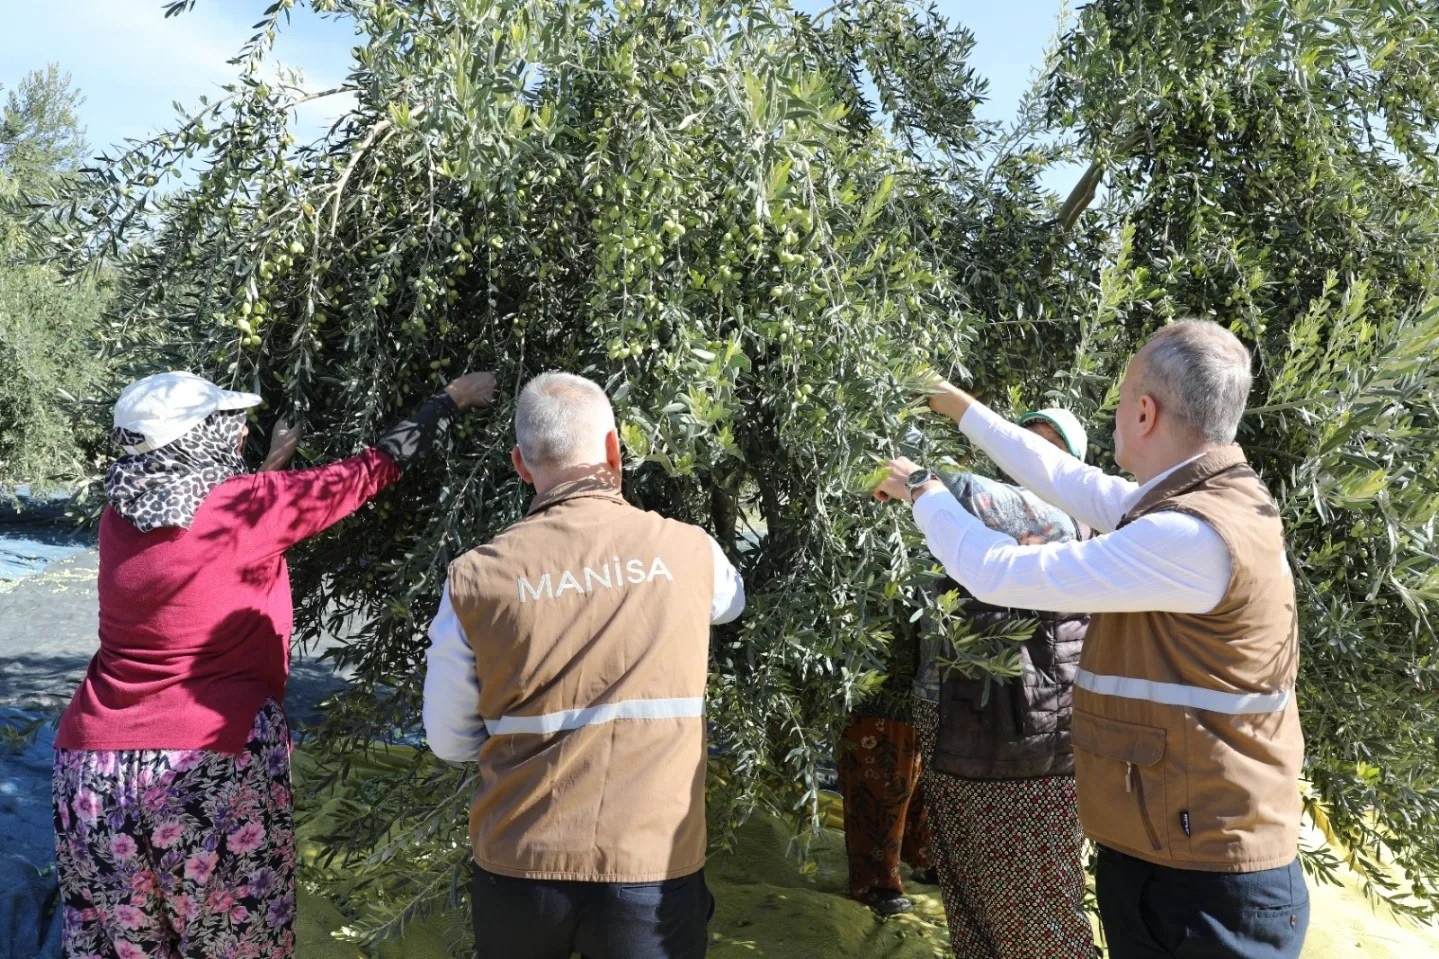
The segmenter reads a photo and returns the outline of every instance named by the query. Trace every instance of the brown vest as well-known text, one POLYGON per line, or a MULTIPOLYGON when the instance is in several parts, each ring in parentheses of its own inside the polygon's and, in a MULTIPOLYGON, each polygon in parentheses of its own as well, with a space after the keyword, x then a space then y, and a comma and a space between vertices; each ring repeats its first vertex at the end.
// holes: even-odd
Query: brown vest
POLYGON ((1228 546, 1233 571, 1226 593, 1216 608, 1207 614, 1143 613, 1097 614, 1091 620, 1075 684, 1073 739, 1081 821, 1086 833, 1098 843, 1147 861, 1178 868, 1219 872, 1249 872, 1286 865, 1295 859, 1302 802, 1298 786, 1304 746, 1294 696, 1298 659, 1296 600, 1278 508, 1236 445, 1208 453, 1170 475, 1130 510, 1119 527, 1151 512, 1178 511, 1203 519, 1228 546))
POLYGON ((632 507, 610 485, 594 480, 563 485, 536 499, 527 517, 450 565, 450 599, 475 653, 480 711, 490 734, 478 754, 481 787, 469 814, 475 862, 490 872, 523 878, 642 883, 689 875, 702 868, 705 855, 704 779, 707 759, 703 716, 714 571, 712 549, 703 530, 632 507))

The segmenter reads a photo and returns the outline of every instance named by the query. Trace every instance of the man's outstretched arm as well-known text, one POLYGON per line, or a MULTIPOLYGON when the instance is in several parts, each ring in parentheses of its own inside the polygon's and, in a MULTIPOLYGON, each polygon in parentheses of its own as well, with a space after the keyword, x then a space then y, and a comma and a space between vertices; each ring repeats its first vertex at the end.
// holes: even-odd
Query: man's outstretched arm
POLYGON ((998 415, 964 391, 946 382, 938 383, 928 399, 931 409, 953 420, 974 445, 988 454, 995 464, 1016 482, 1044 500, 1098 531, 1115 530, 1138 488, 1136 484, 1087 465, 1048 442, 998 415))
POLYGON ((875 491, 876 499, 912 502, 915 520, 932 552, 949 575, 979 600, 997 606, 1065 612, 1167 611, 1198 614, 1211 611, 1225 595, 1232 572, 1227 545, 1207 523, 1187 514, 1169 511, 1147 515, 1121 529, 1086 541, 1022 547, 1009 535, 992 530, 966 511, 938 479, 911 491, 905 481, 918 467, 906 459, 891 460, 886 478, 875 491))

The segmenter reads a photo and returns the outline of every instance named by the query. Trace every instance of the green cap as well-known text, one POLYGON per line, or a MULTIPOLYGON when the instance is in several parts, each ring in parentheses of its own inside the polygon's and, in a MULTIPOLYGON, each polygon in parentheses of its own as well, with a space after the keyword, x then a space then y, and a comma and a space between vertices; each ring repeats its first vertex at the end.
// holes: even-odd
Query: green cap
POLYGON ((1088 443, 1087 432, 1073 412, 1059 408, 1048 408, 1027 413, 1019 418, 1018 423, 1022 426, 1037 421, 1044 422, 1053 427, 1063 440, 1070 453, 1082 461, 1086 456, 1088 443))

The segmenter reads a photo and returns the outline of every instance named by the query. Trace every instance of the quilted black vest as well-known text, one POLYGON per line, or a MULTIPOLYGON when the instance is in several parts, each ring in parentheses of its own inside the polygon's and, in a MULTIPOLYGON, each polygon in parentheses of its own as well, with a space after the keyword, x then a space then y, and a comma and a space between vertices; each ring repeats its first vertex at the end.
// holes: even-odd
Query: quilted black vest
MULTIPOLYGON (((1035 631, 1020 649, 1024 670, 1021 676, 1007 679, 985 678, 974 679, 954 674, 943 678, 940 693, 940 726, 930 769, 967 779, 1020 779, 1073 774, 1074 764, 1071 735, 1073 685, 1089 615, 1014 610, 991 606, 969 598, 965 612, 977 633, 1013 618, 1036 620, 1035 631)), ((942 588, 956 588, 951 581, 942 588)))

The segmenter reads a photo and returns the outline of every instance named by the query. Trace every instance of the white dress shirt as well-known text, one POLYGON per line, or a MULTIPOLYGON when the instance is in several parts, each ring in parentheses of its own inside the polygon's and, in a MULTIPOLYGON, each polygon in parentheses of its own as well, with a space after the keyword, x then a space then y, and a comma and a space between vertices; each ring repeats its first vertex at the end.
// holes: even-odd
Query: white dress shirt
POLYGON ((1087 465, 1026 430, 1011 423, 975 402, 960 421, 960 429, 1018 484, 1101 533, 1085 541, 1022 547, 1010 536, 991 530, 965 510, 946 489, 925 493, 914 505, 914 517, 932 552, 951 576, 979 600, 998 606, 1066 612, 1127 612, 1154 611, 1198 614, 1212 611, 1226 594, 1231 576, 1231 561, 1226 543, 1210 525, 1192 515, 1171 511, 1153 512, 1115 530, 1125 513, 1163 479, 1192 460, 1176 465, 1142 486, 1087 465))
MULTIPOLYGON (((428 650, 423 706, 423 719, 428 745, 439 758, 454 762, 473 762, 489 733, 478 711, 480 689, 473 648, 452 605, 447 586, 442 595, 438 611, 429 629, 431 644, 428 650)), ((714 561, 714 587, 710 623, 717 625, 731 622, 742 613, 745 603, 744 587, 740 575, 714 540, 710 538, 714 561)))

